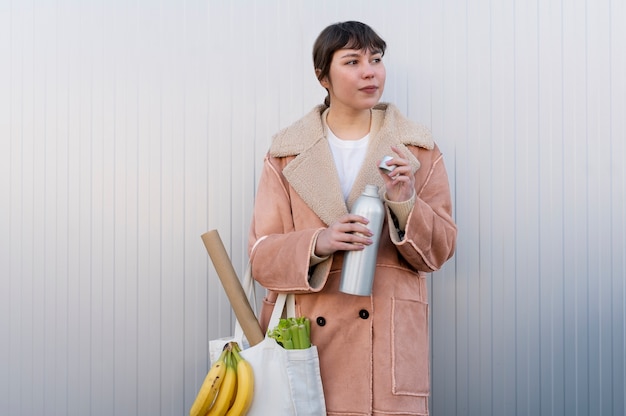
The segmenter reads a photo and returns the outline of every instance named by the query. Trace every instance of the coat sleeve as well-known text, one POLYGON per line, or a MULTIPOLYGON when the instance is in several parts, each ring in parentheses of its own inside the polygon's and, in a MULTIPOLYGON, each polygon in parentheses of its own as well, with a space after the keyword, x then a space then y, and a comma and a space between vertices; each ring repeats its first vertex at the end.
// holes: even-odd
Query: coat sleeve
POLYGON ((304 293, 320 291, 326 281, 332 260, 332 256, 318 264, 311 266, 311 253, 318 234, 324 228, 315 228, 295 230, 288 183, 280 171, 280 166, 274 163, 276 160, 266 156, 256 196, 249 236, 249 250, 253 276, 264 288, 278 292, 304 293), (262 237, 266 238, 254 247, 255 242, 262 237))
POLYGON ((391 219, 389 219, 392 240, 405 260, 417 270, 424 272, 431 272, 439 269, 454 254, 456 242, 457 229, 452 216, 452 206, 448 178, 442 155, 437 146, 432 151, 419 148, 411 148, 412 152, 417 156, 421 166, 416 172, 416 200, 407 222, 404 238, 400 237, 391 219))

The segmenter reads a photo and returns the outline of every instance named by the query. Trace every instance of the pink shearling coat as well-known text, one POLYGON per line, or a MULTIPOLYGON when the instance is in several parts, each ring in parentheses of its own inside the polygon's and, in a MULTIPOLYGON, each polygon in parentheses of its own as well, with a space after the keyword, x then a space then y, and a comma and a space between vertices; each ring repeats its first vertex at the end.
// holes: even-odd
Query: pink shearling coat
POLYGON ((371 136, 367 154, 346 205, 342 194, 331 151, 326 138, 321 115, 326 107, 318 106, 298 121, 275 135, 264 163, 256 197, 249 242, 250 250, 259 238, 266 236, 251 253, 252 275, 268 291, 261 314, 261 325, 266 328, 277 292, 296 292, 296 312, 311 319, 312 344, 317 345, 328 415, 427 415, 429 394, 428 313, 426 273, 439 269, 454 253, 457 229, 453 220, 448 178, 441 153, 426 128, 408 120, 391 104, 380 103, 373 111, 371 136), (377 160, 390 153, 392 144, 400 147, 409 157, 415 177, 416 202, 408 220, 403 238, 398 234, 389 207, 380 242, 372 296, 357 296, 340 293, 338 289, 344 252, 338 252, 317 264, 311 265, 312 248, 318 233, 346 213, 367 184, 374 184, 385 190, 377 169, 377 160))

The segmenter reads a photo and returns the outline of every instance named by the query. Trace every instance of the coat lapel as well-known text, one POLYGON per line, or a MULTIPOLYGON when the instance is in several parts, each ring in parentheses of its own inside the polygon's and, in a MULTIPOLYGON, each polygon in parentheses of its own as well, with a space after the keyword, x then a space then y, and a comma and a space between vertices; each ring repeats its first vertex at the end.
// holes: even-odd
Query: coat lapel
POLYGON ((320 218, 325 224, 330 225, 338 218, 348 212, 342 193, 333 157, 326 139, 322 136, 315 144, 298 155, 283 170, 284 175, 292 187, 305 202, 320 218))
POLYGON ((270 149, 270 155, 276 157, 294 157, 283 170, 283 174, 293 189, 320 218, 325 224, 330 225, 339 217, 348 212, 342 194, 338 176, 331 151, 328 144, 321 119, 321 115, 326 107, 321 104, 295 123, 277 133, 273 139, 270 149))

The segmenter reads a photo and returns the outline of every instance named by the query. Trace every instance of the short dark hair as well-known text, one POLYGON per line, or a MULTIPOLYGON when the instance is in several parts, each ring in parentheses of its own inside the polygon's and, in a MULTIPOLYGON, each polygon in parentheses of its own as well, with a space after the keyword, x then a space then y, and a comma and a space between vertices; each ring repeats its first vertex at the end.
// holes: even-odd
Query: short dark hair
MULTIPOLYGON (((325 28, 318 36, 313 47, 313 57, 314 69, 320 71, 317 76, 320 81, 329 74, 332 58, 335 52, 340 49, 347 49, 366 50, 379 52, 384 55, 386 48, 386 42, 369 26, 363 23, 356 21, 348 21, 332 24, 325 28)), ((329 98, 327 97, 325 103, 329 106, 329 98)))

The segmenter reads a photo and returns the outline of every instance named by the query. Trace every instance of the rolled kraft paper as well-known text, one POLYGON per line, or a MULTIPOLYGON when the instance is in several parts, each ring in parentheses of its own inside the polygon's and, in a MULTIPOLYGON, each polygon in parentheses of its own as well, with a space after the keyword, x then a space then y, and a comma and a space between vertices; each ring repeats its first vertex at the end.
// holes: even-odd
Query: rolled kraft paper
POLYGON ((251 307, 244 290, 227 253, 217 230, 211 230, 202 235, 202 239, 224 289, 241 327, 248 341, 251 346, 256 345, 265 338, 254 312, 251 307))

